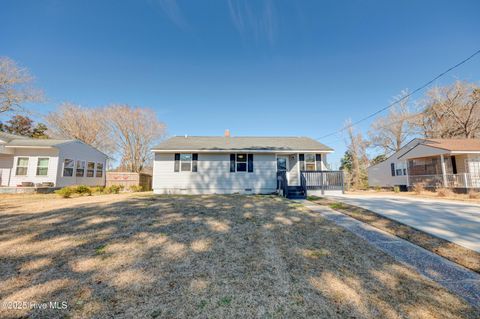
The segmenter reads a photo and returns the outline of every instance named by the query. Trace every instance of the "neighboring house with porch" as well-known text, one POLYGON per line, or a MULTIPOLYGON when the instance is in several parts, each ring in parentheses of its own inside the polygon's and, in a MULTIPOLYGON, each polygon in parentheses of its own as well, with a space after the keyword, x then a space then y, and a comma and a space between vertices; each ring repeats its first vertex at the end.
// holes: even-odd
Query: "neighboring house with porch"
POLYGON ((107 156, 93 147, 77 140, 43 139, 36 139, 0 132, 0 185, 5 192, 5 187, 15 188, 20 187, 62 187, 72 185, 87 185, 92 186, 105 185, 105 172, 107 156))
POLYGON ((435 188, 446 187, 461 191, 467 191, 471 189, 480 189, 480 139, 423 139, 417 138, 407 144, 384 161, 368 168, 368 175, 369 185, 375 187, 386 187, 401 186, 410 187, 418 183, 428 188, 435 188))
POLYGON ((179 136, 170 138, 152 149, 154 153, 153 178, 153 191, 158 194, 230 194, 235 193, 258 194, 276 193, 279 185, 278 176, 284 177, 286 185, 290 186, 290 191, 294 193, 302 186, 302 182, 305 178, 302 172, 307 171, 326 171, 327 154, 334 152, 331 148, 310 138, 304 137, 231 137, 227 131, 225 136, 179 136))

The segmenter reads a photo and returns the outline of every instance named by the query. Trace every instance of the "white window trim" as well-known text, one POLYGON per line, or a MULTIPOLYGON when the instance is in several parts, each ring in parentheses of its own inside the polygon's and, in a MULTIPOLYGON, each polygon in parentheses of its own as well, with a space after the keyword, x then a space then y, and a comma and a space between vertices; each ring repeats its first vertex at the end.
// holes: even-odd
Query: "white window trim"
POLYGON ((94 177, 97 178, 103 178, 104 174, 104 165, 105 167, 104 163, 100 163, 96 162, 95 168, 95 172, 94 177), (98 177, 100 176, 97 176, 98 169, 98 165, 101 164, 102 166, 101 173, 102 171, 102 176, 98 177))
POLYGON ((62 177, 75 177, 76 165, 76 160, 74 159, 68 158, 64 158, 62 162, 62 177), (64 175, 65 171, 65 162, 66 160, 70 160, 73 161, 73 171, 72 176, 66 176, 64 175))
MULTIPOLYGON (((254 153, 245 153, 241 152, 239 153, 229 153, 231 154, 235 154, 235 172, 230 172, 233 173, 254 173, 255 171, 255 165, 252 172, 248 172, 248 155, 252 155, 253 157, 253 161, 255 161, 254 158, 255 158, 254 153), (246 156, 246 163, 245 161, 246 166, 246 170, 244 171, 237 171, 237 165, 238 161, 237 160, 237 155, 239 154, 243 155, 244 153, 246 156)), ((276 166, 276 161, 275 164, 276 166)), ((243 163, 242 161, 241 163, 243 163)))
POLYGON ((309 171, 306 169, 307 167, 306 155, 311 154, 313 154, 315 169, 316 172, 318 170, 317 166, 316 155, 318 153, 304 153, 304 159, 305 171, 309 171))
POLYGON ((192 172, 193 168, 193 153, 180 153, 179 164, 179 172, 184 172, 189 173, 187 172, 192 172), (185 163, 190 163, 190 170, 182 170, 182 162, 185 163), (182 160, 182 155, 190 155, 190 161, 182 160))
POLYGON ((248 173, 248 153, 235 153, 235 173, 248 173), (245 163, 246 166, 245 171, 239 171, 237 170, 238 166, 238 163, 245 163), (237 159, 237 155, 245 155, 245 162, 238 162, 237 159))
MULTIPOLYGON (((36 172, 36 176, 48 176, 49 170, 50 161, 50 157, 44 156, 46 157, 37 157, 37 162, 36 169, 35 174, 36 172), (47 173, 44 175, 39 175, 38 172, 39 165, 40 159, 46 159, 48 160, 46 168, 47 170, 47 173)), ((46 167, 43 167, 41 168, 45 168, 46 167)))
POLYGON ((28 176, 28 170, 30 162, 30 157, 26 156, 19 156, 16 158, 15 165, 15 176, 28 176), (26 158, 27 160, 27 166, 18 166, 18 160, 22 158, 26 158), (22 167, 20 168, 26 167, 26 174, 20 174, 22 175, 17 174, 17 169, 18 167, 22 167))
POLYGON ((76 160, 75 163, 75 177, 79 178, 82 177, 86 177, 87 165, 87 161, 85 160, 76 160), (83 175, 81 176, 77 176, 78 162, 83 162, 84 164, 83 171, 83 175))
POLYGON ((96 162, 88 161, 87 160, 86 167, 86 173, 85 177, 90 178, 95 178, 96 166, 96 162), (88 165, 89 163, 93 163, 94 165, 92 171, 93 169, 93 176, 88 176, 88 172, 90 169, 89 170, 88 165))

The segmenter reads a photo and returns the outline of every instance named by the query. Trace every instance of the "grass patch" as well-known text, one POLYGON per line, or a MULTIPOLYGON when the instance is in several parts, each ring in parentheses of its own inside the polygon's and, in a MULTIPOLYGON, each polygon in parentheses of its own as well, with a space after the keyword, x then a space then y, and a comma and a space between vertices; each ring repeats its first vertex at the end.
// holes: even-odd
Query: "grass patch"
POLYGON ((232 298, 230 297, 224 297, 219 300, 219 305, 222 306, 229 306, 231 304, 232 300, 232 298))
POLYGON ((207 306, 208 302, 205 300, 201 300, 199 304, 198 303, 198 308, 202 310, 207 306))
POLYGON ((101 255, 105 254, 107 245, 106 244, 102 244, 104 245, 101 245, 95 248, 95 252, 97 255, 101 255))
POLYGON ((333 209, 346 209, 349 207, 344 204, 339 202, 334 202, 336 203, 329 204, 328 206, 333 209))
POLYGON ((317 250, 311 251, 308 255, 311 257, 316 258, 320 258, 325 256, 329 256, 331 254, 329 250, 325 249, 319 249, 317 250))

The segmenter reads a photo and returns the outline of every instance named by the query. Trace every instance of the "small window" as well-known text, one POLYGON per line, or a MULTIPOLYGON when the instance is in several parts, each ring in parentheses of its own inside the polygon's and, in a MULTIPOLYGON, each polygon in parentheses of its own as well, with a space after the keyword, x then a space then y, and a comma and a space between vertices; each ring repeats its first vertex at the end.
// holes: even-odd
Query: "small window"
POLYGON ((73 176, 74 166, 74 160, 70 159, 65 159, 64 161, 63 176, 66 177, 71 177, 73 176))
POLYGON ((403 170, 403 175, 406 176, 407 174, 405 167, 403 170))
POLYGON ((192 154, 180 154, 180 170, 182 171, 186 171, 190 172, 192 169, 192 154))
POLYGON ((36 175, 39 176, 47 176, 48 174, 48 170, 49 158, 38 158, 37 164, 37 168, 36 175))
POLYGON ((305 170, 308 171, 314 171, 316 170, 315 155, 316 154, 305 154, 305 170))
POLYGON ((17 162, 16 175, 20 176, 24 176, 27 175, 28 165, 29 158, 27 157, 19 157, 17 160, 17 162))
POLYGON ((95 163, 93 162, 88 162, 87 167, 87 177, 94 177, 95 167, 95 163))
POLYGON ((76 173, 76 177, 84 177, 85 175, 85 166, 86 162, 84 161, 77 161, 76 173))
POLYGON ((237 154, 236 157, 236 171, 239 172, 246 172, 247 170, 247 154, 237 154))
POLYGON ((96 170, 96 177, 103 177, 103 163, 97 163, 96 170))
POLYGON ((393 163, 391 163, 391 176, 395 176, 395 164, 393 163))
POLYGON ((402 176, 402 169, 396 169, 396 175, 398 176, 402 176))

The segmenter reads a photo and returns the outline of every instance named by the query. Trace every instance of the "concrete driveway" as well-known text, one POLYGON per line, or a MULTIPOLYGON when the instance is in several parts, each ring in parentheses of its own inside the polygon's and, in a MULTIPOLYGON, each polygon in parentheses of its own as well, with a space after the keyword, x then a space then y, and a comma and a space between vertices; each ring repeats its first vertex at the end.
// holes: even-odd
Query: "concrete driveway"
POLYGON ((424 231, 476 251, 480 253, 480 205, 476 204, 430 199, 420 199, 401 196, 367 195, 345 195, 328 196, 331 198, 350 204, 364 208, 424 231))

